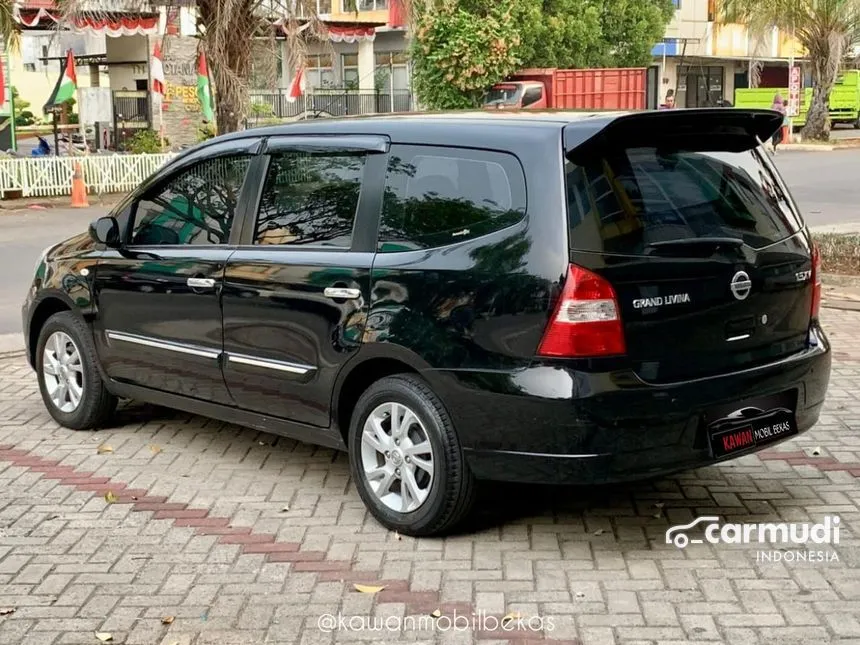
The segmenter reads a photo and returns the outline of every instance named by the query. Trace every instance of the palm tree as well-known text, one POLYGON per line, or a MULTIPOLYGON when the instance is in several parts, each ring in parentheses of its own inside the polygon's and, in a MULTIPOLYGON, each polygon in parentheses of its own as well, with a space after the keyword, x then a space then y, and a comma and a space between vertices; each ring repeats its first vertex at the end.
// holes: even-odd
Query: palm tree
POLYGON ((803 133, 804 138, 827 140, 830 132, 829 111, 829 97, 843 62, 860 42, 860 0, 723 0, 721 4, 722 22, 745 24, 752 35, 761 36, 770 32, 775 28, 793 35, 803 47, 812 67, 813 96, 803 133))
POLYGON ((14 0, 0 0, 0 38, 6 46, 17 43, 18 30, 18 26, 14 18, 13 10, 14 0))

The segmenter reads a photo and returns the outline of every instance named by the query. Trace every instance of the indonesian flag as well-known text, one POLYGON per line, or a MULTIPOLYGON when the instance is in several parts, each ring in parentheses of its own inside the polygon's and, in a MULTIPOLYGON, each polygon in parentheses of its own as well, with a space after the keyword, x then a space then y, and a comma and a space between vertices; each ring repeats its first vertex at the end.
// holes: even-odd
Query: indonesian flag
POLYGON ((76 65, 72 49, 68 49, 67 55, 62 75, 59 78, 49 99, 45 105, 45 112, 51 108, 57 106, 74 97, 77 89, 76 65))
POLYGON ((165 92, 165 80, 163 62, 163 58, 160 44, 156 41, 151 62, 152 88, 153 92, 164 96, 165 92))
POLYGON ((287 97, 287 101, 291 103, 295 102, 306 90, 306 81, 303 67, 300 67, 290 85, 287 97))

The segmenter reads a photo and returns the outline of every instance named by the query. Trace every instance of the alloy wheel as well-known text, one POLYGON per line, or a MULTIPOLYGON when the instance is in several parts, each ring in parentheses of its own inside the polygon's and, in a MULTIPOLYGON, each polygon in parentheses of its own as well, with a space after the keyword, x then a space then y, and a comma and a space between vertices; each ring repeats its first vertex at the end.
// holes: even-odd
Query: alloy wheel
POLYGON ((361 459, 362 469, 370 488, 380 501, 391 510, 402 513, 414 512, 427 500, 434 480, 434 454, 427 430, 416 414, 408 407, 400 403, 388 402, 376 407, 367 418, 363 427, 361 441, 361 459))
POLYGON ((79 406, 84 394, 84 378, 83 367, 80 350, 68 334, 61 331, 55 331, 47 340, 44 350, 42 368, 42 377, 49 397, 53 405, 60 411, 66 413, 73 413, 79 406))

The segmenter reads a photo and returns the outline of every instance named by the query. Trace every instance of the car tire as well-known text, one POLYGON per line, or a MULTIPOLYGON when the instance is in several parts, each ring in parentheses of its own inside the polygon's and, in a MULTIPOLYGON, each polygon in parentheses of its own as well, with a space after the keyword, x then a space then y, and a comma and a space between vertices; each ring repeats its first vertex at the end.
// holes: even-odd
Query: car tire
POLYGON ((456 431, 444 406, 425 381, 415 375, 405 374, 383 378, 371 385, 358 400, 351 420, 348 439, 351 472, 360 496, 374 517, 384 526, 405 535, 418 536, 440 535, 449 532, 468 514, 474 504, 476 488, 474 478, 466 464, 456 431))
POLYGON ((49 318, 40 332, 36 349, 35 364, 42 399, 51 416, 61 425, 70 429, 83 430, 101 427, 110 420, 117 406, 118 399, 108 391, 101 377, 91 333, 84 322, 74 313, 68 311, 56 314, 49 318))

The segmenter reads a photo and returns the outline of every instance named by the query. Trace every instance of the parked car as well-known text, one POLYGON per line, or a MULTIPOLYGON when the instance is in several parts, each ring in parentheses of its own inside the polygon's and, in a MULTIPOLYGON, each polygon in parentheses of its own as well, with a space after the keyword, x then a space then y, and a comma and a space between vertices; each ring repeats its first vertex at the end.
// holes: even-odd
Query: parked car
POLYGON ((45 251, 22 311, 28 353, 50 415, 68 429, 88 429, 108 424, 119 397, 153 402, 348 452, 355 486, 374 518, 403 534, 430 535, 451 530, 470 510, 477 480, 588 484, 634 480, 694 468, 750 452, 808 429, 818 420, 830 376, 831 349, 819 322, 821 288, 818 252, 777 169, 760 147, 782 123, 774 112, 715 109, 616 114, 556 113, 479 113, 315 120, 217 137, 175 158, 84 233, 45 251), (754 436, 719 436, 709 424, 739 409, 789 408, 789 419, 754 436))

